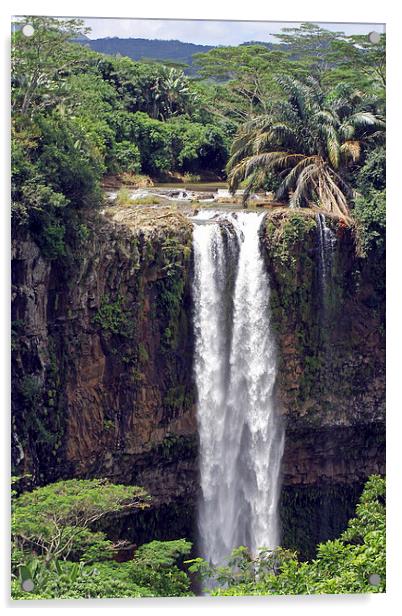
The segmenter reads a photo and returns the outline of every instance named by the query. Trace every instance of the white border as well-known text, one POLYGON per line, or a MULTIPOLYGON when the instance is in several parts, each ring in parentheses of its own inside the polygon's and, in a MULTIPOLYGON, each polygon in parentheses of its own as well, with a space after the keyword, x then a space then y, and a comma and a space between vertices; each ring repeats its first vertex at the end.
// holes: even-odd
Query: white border
POLYGON ((72 0, 65 4, 38 0, 10 2, 6 0, 1 7, 2 51, 2 111, 0 117, 5 128, 0 160, 3 194, 1 206, 2 258, 0 273, 3 292, 0 305, 4 329, 0 371, 3 399, 3 471, 0 475, 2 487, 1 561, 0 578, 2 605, 16 613, 25 613, 27 607, 31 610, 56 609, 74 610, 75 614, 102 609, 152 613, 159 610, 171 614, 185 610, 202 614, 206 610, 227 609, 236 614, 250 608, 257 613, 267 613, 268 609, 280 611, 282 616, 304 609, 311 614, 334 613, 378 615, 378 611, 400 605, 399 589, 402 570, 400 565, 402 546, 400 527, 401 511, 401 474, 399 445, 400 441, 402 409, 399 400, 400 363, 401 281, 402 263, 401 259, 402 199, 399 183, 401 179, 401 151, 402 141, 400 113, 400 102, 402 21, 399 17, 397 3, 387 0, 371 3, 361 0, 338 0, 330 4, 317 0, 302 3, 298 0, 288 0, 282 3, 271 3, 254 0, 235 5, 234 0, 204 0, 199 3, 191 3, 187 0, 155 1, 143 4, 116 0, 106 6, 94 1, 72 0), (358 596, 239 598, 206 599, 108 600, 9 603, 7 599, 9 582, 8 560, 9 440, 9 327, 9 241, 8 237, 9 217, 9 46, 10 16, 32 14, 103 17, 271 20, 281 21, 358 22, 386 23, 388 64, 387 109, 388 114, 387 201, 388 222, 387 227, 388 257, 387 261, 388 341, 387 364, 387 417, 388 547, 387 595, 358 596))

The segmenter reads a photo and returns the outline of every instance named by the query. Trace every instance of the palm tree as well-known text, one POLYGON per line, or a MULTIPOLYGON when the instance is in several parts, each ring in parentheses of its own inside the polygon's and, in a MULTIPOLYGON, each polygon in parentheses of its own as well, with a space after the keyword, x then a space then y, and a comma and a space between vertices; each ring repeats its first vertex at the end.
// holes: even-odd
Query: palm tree
POLYGON ((196 103, 196 96, 190 89, 188 79, 183 72, 173 68, 167 68, 163 67, 151 89, 153 104, 153 117, 158 119, 165 120, 177 115, 184 114, 196 103))
POLYGON ((251 119, 242 126, 233 143, 231 157, 227 165, 229 188, 232 193, 245 181, 244 203, 246 207, 251 194, 265 185, 269 176, 275 174, 280 182, 275 194, 279 200, 288 199, 291 207, 306 207, 312 202, 317 206, 329 212, 347 217, 349 212, 348 203, 354 194, 348 180, 354 166, 360 159, 364 147, 370 140, 382 138, 386 122, 377 114, 376 101, 342 83, 326 96, 318 83, 312 77, 303 83, 288 76, 280 78, 280 84, 287 96, 287 100, 272 104, 268 113, 251 119))

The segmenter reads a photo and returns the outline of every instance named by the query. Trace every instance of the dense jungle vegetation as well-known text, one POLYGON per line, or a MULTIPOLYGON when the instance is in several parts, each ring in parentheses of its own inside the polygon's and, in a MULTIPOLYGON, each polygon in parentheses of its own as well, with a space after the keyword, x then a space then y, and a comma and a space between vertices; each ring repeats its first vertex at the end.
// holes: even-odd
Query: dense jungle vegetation
POLYGON ((316 558, 309 562, 299 562, 296 553, 278 548, 272 551, 263 548, 257 557, 252 557, 245 547, 235 549, 224 567, 213 567, 200 558, 188 559, 192 544, 184 539, 173 541, 153 541, 136 549, 131 559, 119 563, 119 556, 126 546, 124 540, 114 545, 99 528, 99 522, 109 516, 148 506, 147 495, 141 488, 111 484, 101 480, 66 480, 14 495, 12 510, 12 563, 13 571, 12 594, 14 599, 69 598, 192 596, 194 579, 205 580, 205 590, 215 595, 250 595, 385 592, 385 480, 373 475, 368 481, 356 509, 356 514, 340 538, 318 545, 316 558), (377 586, 370 583, 372 573, 381 577, 377 586), (24 581, 34 585, 24 587, 24 581))
POLYGON ((344 36, 310 24, 278 34, 278 49, 258 44, 218 48, 194 56, 199 75, 191 80, 178 68, 96 53, 72 40, 85 30, 81 21, 31 17, 35 35, 28 39, 19 30, 13 35, 12 108, 12 203, 13 225, 29 228, 48 258, 62 257, 84 232, 79 216, 82 209, 99 207, 102 201, 101 180, 106 175, 116 174, 136 182, 145 174, 157 179, 169 178, 175 173, 228 179, 231 189, 245 187, 245 201, 258 187, 276 193, 276 198, 297 207, 313 202, 321 208, 348 216, 351 212, 364 232, 361 242, 365 248, 381 234, 384 226, 385 156, 385 34, 377 45, 369 42, 366 36, 344 36))
MULTIPOLYGON (((36 32, 28 39, 19 30, 13 34, 12 65, 12 229, 14 237, 29 232, 47 259, 67 262, 87 232, 84 215, 90 210, 98 210, 104 201, 102 182, 109 175, 122 184, 144 185, 151 180, 190 177, 227 180, 231 191, 244 187, 244 206, 255 190, 271 191, 278 201, 295 208, 311 205, 352 220, 357 230, 357 245, 363 259, 374 249, 385 252, 385 36, 373 44, 364 36, 347 36, 308 24, 284 30, 272 46, 255 43, 233 47, 220 47, 193 56, 191 76, 169 63, 143 61, 97 53, 73 40, 86 33, 81 20, 28 17, 36 32)), ((73 479, 39 487, 31 485, 29 477, 14 478, 12 510, 12 595, 15 599, 100 597, 191 596, 196 580, 205 579, 215 595, 383 592, 385 588, 385 482, 375 475, 368 480, 353 519, 339 539, 318 545, 316 559, 299 563, 297 554, 282 549, 262 551, 255 559, 241 546, 228 559, 227 567, 215 569, 201 559, 191 559, 191 543, 184 538, 173 541, 154 541, 138 547, 110 541, 103 524, 113 516, 149 507, 149 497, 141 487, 115 485, 99 479, 73 479), (371 573, 380 574, 381 584, 372 587, 367 578, 371 573)))

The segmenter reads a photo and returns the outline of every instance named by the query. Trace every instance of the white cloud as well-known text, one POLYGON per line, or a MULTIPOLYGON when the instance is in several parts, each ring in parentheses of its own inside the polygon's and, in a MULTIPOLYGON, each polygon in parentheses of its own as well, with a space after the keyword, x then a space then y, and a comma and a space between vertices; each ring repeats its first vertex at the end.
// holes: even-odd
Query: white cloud
MULTIPOLYGON (((284 27, 291 27, 300 25, 296 23, 266 22, 188 20, 124 19, 94 18, 85 20, 87 26, 91 28, 90 38, 99 38, 117 36, 121 38, 138 38, 170 40, 175 39, 199 44, 220 45, 233 45, 252 40, 267 41, 274 40, 271 34, 279 32, 284 27)), ((328 29, 338 31, 343 31, 349 34, 368 33, 374 30, 382 33, 385 27, 381 24, 319 24, 328 29)))

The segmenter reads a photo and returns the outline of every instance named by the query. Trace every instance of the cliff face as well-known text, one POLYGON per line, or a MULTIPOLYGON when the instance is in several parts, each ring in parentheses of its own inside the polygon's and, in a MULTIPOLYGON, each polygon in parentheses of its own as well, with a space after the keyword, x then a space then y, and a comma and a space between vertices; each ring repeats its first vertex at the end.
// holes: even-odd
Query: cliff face
POLYGON ((189 450, 193 455, 196 430, 192 369, 191 302, 189 285, 191 244, 191 225, 184 216, 162 209, 155 222, 149 225, 146 216, 132 216, 116 207, 113 219, 88 220, 86 239, 77 251, 76 259, 66 274, 56 262, 48 263, 42 258, 36 245, 28 239, 15 242, 13 258, 14 283, 13 324, 15 333, 13 383, 14 417, 14 459, 20 472, 32 472, 36 482, 45 482, 59 477, 105 475, 117 481, 145 484, 158 501, 170 500, 195 482, 196 463, 187 461, 189 450), (186 475, 186 481, 180 486, 180 474, 186 475))
POLYGON ((328 217, 323 221, 309 211, 291 213, 278 211, 267 218, 263 237, 272 292, 271 307, 273 324, 277 333, 278 355, 277 399, 286 424, 286 436, 283 463, 282 519, 285 542, 311 556, 311 537, 317 542, 339 534, 354 511, 354 506, 366 478, 373 473, 385 474, 385 296, 385 263, 377 262, 374 254, 370 259, 357 257, 354 230, 338 219, 328 217))
MULTIPOLYGON (((192 358, 193 342, 191 323, 191 225, 183 215, 171 209, 158 208, 156 217, 148 208, 111 208, 104 217, 88 219, 84 236, 68 265, 46 261, 31 238, 22 237, 13 245, 13 460, 15 473, 31 472, 36 483, 72 476, 106 476, 115 481, 144 485, 154 498, 154 510, 169 521, 170 530, 151 520, 152 511, 136 524, 131 521, 133 537, 141 526, 158 528, 161 535, 172 539, 175 531, 190 535, 198 487, 197 438, 192 358)), ((384 472, 384 296, 381 277, 373 262, 357 258, 352 230, 334 219, 326 219, 334 241, 324 260, 319 226, 313 213, 269 212, 262 237, 271 284, 272 319, 277 335, 279 365, 277 388, 278 402, 286 423, 286 443, 283 464, 282 514, 285 544, 309 552, 311 543, 339 532, 352 512, 363 481, 373 472, 384 472), (310 510, 311 527, 303 527, 306 509, 310 510)))

